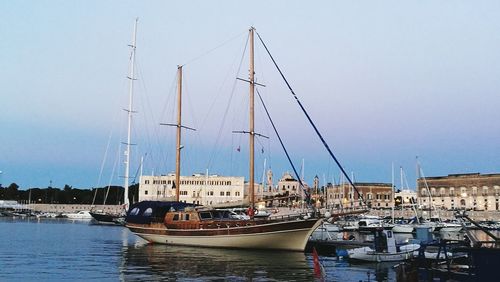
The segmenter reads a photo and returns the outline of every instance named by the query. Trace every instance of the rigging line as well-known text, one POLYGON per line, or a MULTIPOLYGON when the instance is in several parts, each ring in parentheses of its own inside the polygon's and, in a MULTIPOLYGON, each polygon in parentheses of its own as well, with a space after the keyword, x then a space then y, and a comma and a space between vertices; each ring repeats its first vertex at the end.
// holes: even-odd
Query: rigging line
MULTIPOLYGON (((205 122, 201 126, 202 128, 206 127, 204 125, 207 121, 209 116, 210 116, 213 109, 219 97, 215 97, 215 99, 212 99, 212 102, 208 108, 208 110, 206 116, 204 120, 205 122)), ((249 35, 248 35, 246 40, 240 61, 240 62, 238 66, 237 74, 239 74, 243 61, 243 57, 246 52, 246 50, 249 40, 249 35)), ((228 69, 228 71, 225 77, 224 76, 224 81, 219 88, 218 93, 221 92, 226 81, 229 76, 230 71, 228 69)), ((235 89, 236 85, 236 81, 233 81, 233 84, 231 88, 231 95, 232 95, 235 89)))
POLYGON ((185 66, 192 63, 209 54, 225 45, 234 40, 242 35, 247 33, 247 31, 243 31, 245 32, 240 33, 235 36, 232 37, 218 45, 199 55, 189 60, 185 63, 180 66, 185 66))
MULTIPOLYGON (((133 180, 132 178, 132 183, 135 184, 136 184, 137 176, 139 175, 141 168, 141 166, 138 166, 138 167, 135 174, 134 175, 133 180)), ((144 157, 148 156, 147 155, 147 153, 145 153, 144 157)))
POLYGON ((310 193, 306 190, 300 177, 288 153, 281 138, 273 121, 261 96, 259 90, 258 92, 258 88, 256 88, 256 91, 262 104, 265 111, 270 122, 279 141, 294 172, 299 182, 300 186, 303 190, 306 195, 306 199, 310 197, 310 193))
MULTIPOLYGON (((108 151, 109 151, 111 140, 113 133, 113 127, 112 127, 109 134, 108 139, 108 140, 103 158, 102 162, 101 163, 100 170, 97 183, 97 188, 100 186, 101 185, 100 182, 101 182, 104 168, 107 158, 108 151)), ((98 188, 97 190, 96 188, 96 191, 93 198, 92 205, 94 205, 97 193, 98 188)))
MULTIPOLYGON (((152 160, 153 164, 153 168, 157 171, 161 173, 162 169, 162 166, 167 164, 167 161, 169 157, 169 151, 165 147, 160 145, 164 142, 162 138, 163 136, 167 140, 172 139, 167 137, 171 136, 170 131, 160 131, 160 126, 157 124, 164 120, 174 120, 175 108, 175 87, 177 83, 177 70, 172 79, 167 95, 163 103, 163 107, 161 111, 160 110, 159 120, 157 120, 154 132, 155 134, 156 142, 155 146, 157 146, 158 154, 153 154, 152 160), (171 106, 172 110, 168 111, 169 115, 167 118, 167 107, 171 106)), ((168 168, 165 166, 165 172, 168 168)))
MULTIPOLYGON (((208 110, 204 119, 204 123, 201 125, 201 129, 205 127, 205 123, 209 120, 208 118, 211 114, 213 109, 216 104, 219 97, 215 97, 212 101, 212 102, 208 108, 208 110)), ((243 58, 244 54, 245 54, 249 39, 249 36, 248 36, 245 43, 242 55, 240 62, 238 66, 237 73, 238 74, 241 69, 242 61, 243 63, 243 58)), ((226 75, 225 75, 223 83, 221 84, 217 93, 221 93, 223 88, 226 81, 229 76, 230 71, 229 69, 226 75)), ((236 85, 236 81, 233 81, 233 84, 231 88, 231 95, 233 95, 236 85)))
MULTIPOLYGON (((237 80, 235 78, 232 88, 230 98, 228 102, 224 113, 223 116, 221 127, 219 129, 215 144, 214 143, 214 148, 211 154, 208 162, 207 167, 208 168, 210 167, 215 155, 217 148, 217 144, 219 143, 225 123, 227 114, 228 114, 229 110, 229 106, 231 103, 234 96, 235 89, 237 84, 237 80)), ((240 61, 237 72, 237 74, 239 74, 244 59, 244 55, 246 52, 247 47, 249 39, 248 37, 243 51, 240 61)))
POLYGON ((143 89, 144 92, 139 91, 144 102, 140 103, 142 110, 144 114, 139 116, 142 116, 144 121, 144 129, 146 137, 146 142, 147 144, 142 147, 146 147, 150 152, 152 149, 152 140, 154 136, 152 133, 155 130, 151 128, 151 125, 155 119, 151 105, 150 101, 148 98, 149 94, 146 85, 146 81, 143 75, 141 66, 140 66, 139 62, 136 62, 137 68, 138 80, 143 89))
POLYGON ((366 201, 352 181, 340 163, 331 150, 319 131, 309 115, 302 104, 299 99, 296 95, 283 73, 277 64, 274 58, 263 41, 259 33, 257 32, 260 41, 264 47, 281 76, 286 84, 288 88, 291 92, 294 98, 307 118, 309 122, 312 126, 318 136, 330 155, 344 175, 349 182, 357 192, 359 198, 361 198, 364 204, 367 205, 366 201))
POLYGON ((112 179, 113 179, 116 167, 118 162, 120 161, 121 145, 119 145, 118 148, 117 155, 118 155, 114 162, 112 170, 107 187, 107 190, 104 199, 103 205, 106 205, 106 201, 108 197, 110 189, 112 179))

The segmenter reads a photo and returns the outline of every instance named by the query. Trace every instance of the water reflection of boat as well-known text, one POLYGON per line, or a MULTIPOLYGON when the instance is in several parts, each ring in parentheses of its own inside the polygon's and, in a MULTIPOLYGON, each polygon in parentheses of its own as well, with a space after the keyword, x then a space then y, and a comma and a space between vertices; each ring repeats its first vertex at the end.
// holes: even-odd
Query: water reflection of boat
POLYGON ((225 249, 201 248, 148 244, 137 246, 127 246, 122 249, 123 255, 122 279, 127 280, 132 280, 142 277, 147 277, 151 280, 168 280, 191 279, 203 281, 210 280, 235 280, 246 281, 250 280, 299 281, 310 281, 314 280, 314 274, 309 264, 305 254, 294 252, 237 250, 225 249))

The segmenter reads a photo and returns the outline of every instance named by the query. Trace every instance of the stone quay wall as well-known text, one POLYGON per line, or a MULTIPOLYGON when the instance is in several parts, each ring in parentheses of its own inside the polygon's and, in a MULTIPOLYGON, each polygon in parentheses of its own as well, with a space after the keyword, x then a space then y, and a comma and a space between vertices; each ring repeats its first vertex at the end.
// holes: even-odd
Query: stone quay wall
MULTIPOLYGON (((478 221, 491 220, 496 221, 500 221, 500 211, 467 211, 466 214, 474 220, 478 221)), ((436 216, 442 219, 442 220, 455 219, 455 212, 447 210, 432 210, 432 217, 436 216)), ((400 217, 406 218, 411 218, 415 216, 414 212, 410 210, 396 210, 394 211, 396 219, 400 217)), ((391 216, 391 210, 371 210, 369 214, 374 215, 385 217, 386 216, 391 216)), ((423 211, 419 210, 418 215, 425 218, 431 217, 429 211, 423 211)))
POLYGON ((104 212, 110 213, 114 213, 116 214, 122 211, 122 205, 95 205, 73 204, 31 204, 26 206, 31 210, 39 212, 62 213, 74 213, 85 210, 87 211, 94 210, 100 210, 104 212))

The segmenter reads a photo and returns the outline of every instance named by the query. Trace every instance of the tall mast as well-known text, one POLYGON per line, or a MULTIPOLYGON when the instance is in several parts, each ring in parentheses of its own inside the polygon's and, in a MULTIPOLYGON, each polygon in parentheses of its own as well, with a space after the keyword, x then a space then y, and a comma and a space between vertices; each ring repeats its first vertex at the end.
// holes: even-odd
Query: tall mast
POLYGON ((132 108, 133 96, 133 92, 135 76, 135 69, 134 71, 135 63, 136 39, 137 26, 138 18, 136 18, 134 25, 134 29, 133 33, 132 44, 130 45, 131 49, 130 66, 128 80, 129 78, 129 105, 127 110, 128 114, 128 123, 127 138, 125 156, 125 165, 124 188, 125 188, 124 195, 124 207, 127 212, 129 205, 128 191, 129 189, 129 181, 130 159, 131 133, 132 117, 133 112, 132 108))
POLYGON ((176 200, 178 203, 180 196, 180 164, 181 142, 181 112, 182 106, 181 108, 182 102, 182 66, 178 66, 178 72, 177 95, 178 102, 177 109, 177 127, 176 158, 176 171, 175 175, 176 193, 176 200))
POLYGON ((254 29, 252 26, 249 31, 250 33, 249 37, 250 41, 250 52, 249 75, 249 82, 250 87, 249 92, 250 115, 249 126, 249 150, 250 152, 249 177, 250 204, 253 210, 255 206, 254 191, 254 137, 255 133, 254 128, 254 92, 255 88, 254 73, 255 75, 254 66, 254 29))

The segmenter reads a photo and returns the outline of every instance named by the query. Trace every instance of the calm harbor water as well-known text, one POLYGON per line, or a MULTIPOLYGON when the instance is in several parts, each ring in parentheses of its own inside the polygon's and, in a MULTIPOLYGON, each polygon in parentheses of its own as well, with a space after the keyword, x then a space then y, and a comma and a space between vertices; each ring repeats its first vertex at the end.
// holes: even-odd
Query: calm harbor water
MULTIPOLYGON (((132 234, 124 227, 93 225, 86 221, 73 221, 65 219, 22 219, 0 218, 0 281, 56 281, 60 280, 99 281, 274 281, 316 281, 311 254, 291 252, 234 250, 151 245, 132 234)), ((336 257, 320 256, 326 275, 325 281, 396 281, 396 273, 391 264, 373 264, 353 265, 336 257)))

